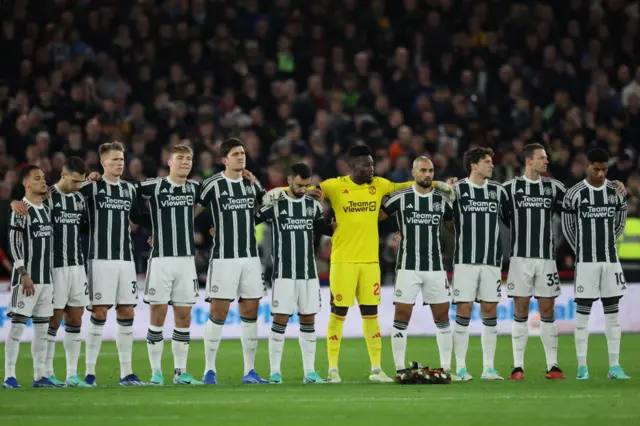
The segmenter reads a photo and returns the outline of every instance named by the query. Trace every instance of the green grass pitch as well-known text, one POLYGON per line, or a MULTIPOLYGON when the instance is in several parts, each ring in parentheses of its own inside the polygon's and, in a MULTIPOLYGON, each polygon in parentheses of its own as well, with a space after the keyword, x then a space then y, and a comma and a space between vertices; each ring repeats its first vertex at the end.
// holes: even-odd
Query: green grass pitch
MULTIPOLYGON (((134 424, 184 426, 195 424, 236 425, 345 425, 354 426, 407 424, 468 425, 581 425, 640 425, 640 334, 625 334, 622 340, 621 363, 633 380, 617 381, 607 379, 608 362, 605 337, 601 335, 590 336, 589 347, 590 382, 575 381, 576 364, 573 336, 561 336, 559 346, 560 365, 570 379, 563 381, 545 381, 544 376, 544 354, 539 338, 530 336, 526 356, 526 380, 522 382, 480 382, 482 352, 479 338, 471 337, 467 366, 475 378, 472 382, 433 386, 408 386, 367 384, 369 364, 365 343, 362 339, 343 340, 339 368, 344 383, 336 385, 302 385, 301 353, 296 340, 287 340, 283 361, 284 384, 280 386, 248 386, 239 384, 243 368, 240 341, 223 340, 217 362, 220 386, 214 387, 162 387, 122 388, 117 385, 119 364, 114 342, 104 342, 98 364, 97 376, 99 387, 95 389, 31 389, 32 369, 29 344, 22 344, 18 365, 18 378, 25 390, 0 390, 0 424, 22 426, 41 424, 117 425, 121 426, 134 424)), ((435 338, 409 338, 407 359, 436 364, 438 358, 435 338)), ((510 336, 500 336, 495 366, 506 378, 510 373, 512 362, 510 336)), ((134 370, 144 381, 151 377, 145 343, 136 342, 134 349, 134 370)), ((190 348, 189 371, 199 378, 204 368, 202 341, 194 341, 190 348)), ((258 347, 257 370, 265 378, 269 373, 267 341, 261 340, 258 347)), ((387 337, 383 342, 383 367, 390 376, 394 372, 390 342, 387 337)), ((167 383, 172 373, 171 342, 165 342, 163 364, 167 383)), ((318 340, 317 371, 326 374, 326 343, 318 340)), ((57 347, 55 365, 59 380, 64 374, 64 349, 60 343, 57 347)), ((79 371, 84 369, 82 354, 79 371)))

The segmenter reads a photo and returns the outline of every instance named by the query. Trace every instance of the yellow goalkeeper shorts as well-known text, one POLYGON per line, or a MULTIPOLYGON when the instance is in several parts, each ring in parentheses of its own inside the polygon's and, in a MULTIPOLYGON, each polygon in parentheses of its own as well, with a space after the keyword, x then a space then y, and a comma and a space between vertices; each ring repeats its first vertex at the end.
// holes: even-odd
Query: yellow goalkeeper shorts
POLYGON ((332 263, 330 269, 330 280, 331 300, 334 305, 340 307, 350 307, 354 305, 354 299, 357 299, 359 305, 369 305, 376 306, 380 304, 380 276, 381 276, 379 263, 332 263))

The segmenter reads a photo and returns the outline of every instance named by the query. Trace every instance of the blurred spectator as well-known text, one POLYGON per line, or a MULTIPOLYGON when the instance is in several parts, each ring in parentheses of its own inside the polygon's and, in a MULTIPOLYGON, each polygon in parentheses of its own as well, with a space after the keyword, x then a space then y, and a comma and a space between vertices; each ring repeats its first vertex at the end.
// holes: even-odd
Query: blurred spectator
MULTIPOLYGON (((0 3, 4 17, 0 39, 5 62, 0 72, 0 204, 6 207, 16 180, 16 170, 29 163, 43 167, 51 184, 58 179, 65 156, 76 155, 86 159, 88 170, 100 170, 97 148, 101 143, 117 139, 127 144, 127 179, 167 175, 168 146, 187 141, 195 151, 193 178, 202 180, 221 170, 218 146, 228 136, 240 136, 247 144, 248 167, 268 188, 285 184, 285 169, 292 160, 305 159, 322 179, 349 172, 343 153, 354 143, 366 143, 375 151, 376 173, 394 180, 410 179, 411 161, 420 154, 432 157, 438 179, 465 175, 459 158, 471 146, 489 146, 496 152, 495 180, 504 181, 522 173, 522 147, 529 142, 544 143, 550 159, 549 174, 570 187, 585 177, 584 152, 596 146, 611 153, 610 178, 625 181, 629 189, 629 215, 639 215, 640 72, 637 5, 616 0, 551 2, 545 1, 510 2, 505 0, 396 2, 389 0, 330 2, 326 0, 260 2, 164 1, 120 2, 110 6, 88 1, 55 1, 55 7, 39 7, 33 0, 0 3)), ((206 214, 199 221, 199 248, 206 251, 210 242, 206 214)), ((147 244, 136 244, 136 257, 141 268, 147 244)), ((394 240, 383 234, 380 241, 385 248, 394 240)), ((393 263, 393 255, 384 255, 382 261, 393 263)))

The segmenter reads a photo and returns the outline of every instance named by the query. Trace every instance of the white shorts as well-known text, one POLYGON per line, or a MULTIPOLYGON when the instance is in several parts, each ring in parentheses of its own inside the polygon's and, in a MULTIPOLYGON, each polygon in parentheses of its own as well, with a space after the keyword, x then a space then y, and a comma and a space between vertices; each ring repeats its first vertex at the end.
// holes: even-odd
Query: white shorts
POLYGON ((296 311, 302 315, 306 315, 317 314, 320 310, 321 304, 320 285, 318 279, 302 280, 285 279, 277 278, 273 281, 272 292, 272 313, 277 314, 292 315, 296 311))
POLYGON ((507 283, 508 297, 529 297, 533 296, 537 298, 554 298, 559 296, 561 292, 560 282, 555 260, 532 258, 512 257, 510 261, 507 283))
POLYGON ((423 303, 428 305, 447 303, 451 302, 451 290, 448 281, 446 271, 420 271, 397 269, 394 291, 394 303, 414 304, 420 291, 422 294, 423 303))
POLYGON ((210 261, 207 278, 207 283, 206 302, 216 299, 233 300, 237 298, 246 299, 259 299, 266 295, 266 289, 260 259, 256 257, 254 258, 216 259, 210 261))
POLYGON ((120 305, 136 305, 138 301, 137 277, 134 262, 130 261, 94 259, 88 261, 89 293, 90 293, 91 305, 119 306, 120 305))
POLYGON ((598 262, 596 263, 577 263, 576 268, 574 291, 575 298, 592 299, 616 297, 621 297, 627 294, 627 286, 623 271, 620 263, 614 263, 598 262))
POLYGON ((53 268, 52 272, 53 282, 53 289, 55 302, 54 309, 59 310, 63 309, 67 306, 74 307, 85 307, 90 304, 89 291, 89 287, 84 265, 77 265, 73 266, 53 268))
POLYGON ((19 315, 27 317, 46 318, 53 316, 54 304, 54 292, 52 284, 38 284, 34 285, 35 291, 34 295, 27 297, 22 293, 23 287, 19 284, 11 288, 11 299, 9 303, 8 316, 19 315))
POLYGON ((474 302, 472 301, 495 303, 499 302, 501 297, 501 268, 493 266, 478 264, 454 264, 453 287, 453 299, 454 303, 461 302, 474 302))
POLYGON ((170 304, 178 306, 186 306, 195 304, 197 300, 199 287, 195 265, 195 257, 161 257, 159 258, 153 258, 149 260, 145 284, 144 298, 144 302, 154 305, 158 304, 163 305, 170 304))

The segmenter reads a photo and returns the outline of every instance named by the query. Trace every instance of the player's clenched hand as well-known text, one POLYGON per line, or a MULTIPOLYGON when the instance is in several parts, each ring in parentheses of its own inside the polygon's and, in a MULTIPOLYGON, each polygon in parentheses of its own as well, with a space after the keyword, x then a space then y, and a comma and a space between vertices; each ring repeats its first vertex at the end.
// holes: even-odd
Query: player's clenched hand
POLYGON ((11 202, 11 208, 14 213, 19 216, 27 216, 28 214, 28 208, 25 202, 16 200, 15 200, 11 202))
POLYGON ((448 195, 450 200, 453 201, 455 200, 455 192, 452 186, 449 184, 445 182, 437 181, 433 181, 433 187, 447 194, 448 195))
POLYGON ((398 230, 398 232, 396 232, 395 237, 396 242, 398 242, 398 244, 401 240, 401 234, 398 230))
POLYGON ((623 197, 624 197, 627 195, 627 191, 624 185, 624 183, 616 180, 611 182, 616 186, 616 190, 617 194, 623 197))
POLYGON ((283 196, 285 192, 283 188, 273 188, 273 189, 267 192, 263 198, 262 202, 262 206, 269 207, 273 206, 274 203, 283 196))
POLYGON ((249 171, 245 169, 243 169, 242 172, 242 177, 248 180, 249 180, 252 185, 255 183, 255 176, 249 171))
POLYGON ((216 228, 212 226, 209 231, 209 234, 212 236, 210 237, 215 237, 216 232, 216 228))
POLYGON ((29 297, 35 295, 35 289, 33 281, 28 275, 23 275, 21 278, 22 294, 27 297, 29 297))
POLYGON ((147 240, 147 244, 150 246, 152 246, 153 241, 152 236, 148 236, 150 237, 147 240))
POLYGON ((308 192, 306 193, 318 201, 322 202, 323 200, 323 192, 318 188, 314 188, 316 189, 306 191, 308 192))
POLYGON ((458 179, 455 177, 451 177, 447 179, 446 179, 445 183, 449 184, 450 185, 454 185, 457 181, 458 179))
POLYGON ((100 173, 98 172, 91 172, 87 177, 87 181, 98 181, 101 177, 100 173))

